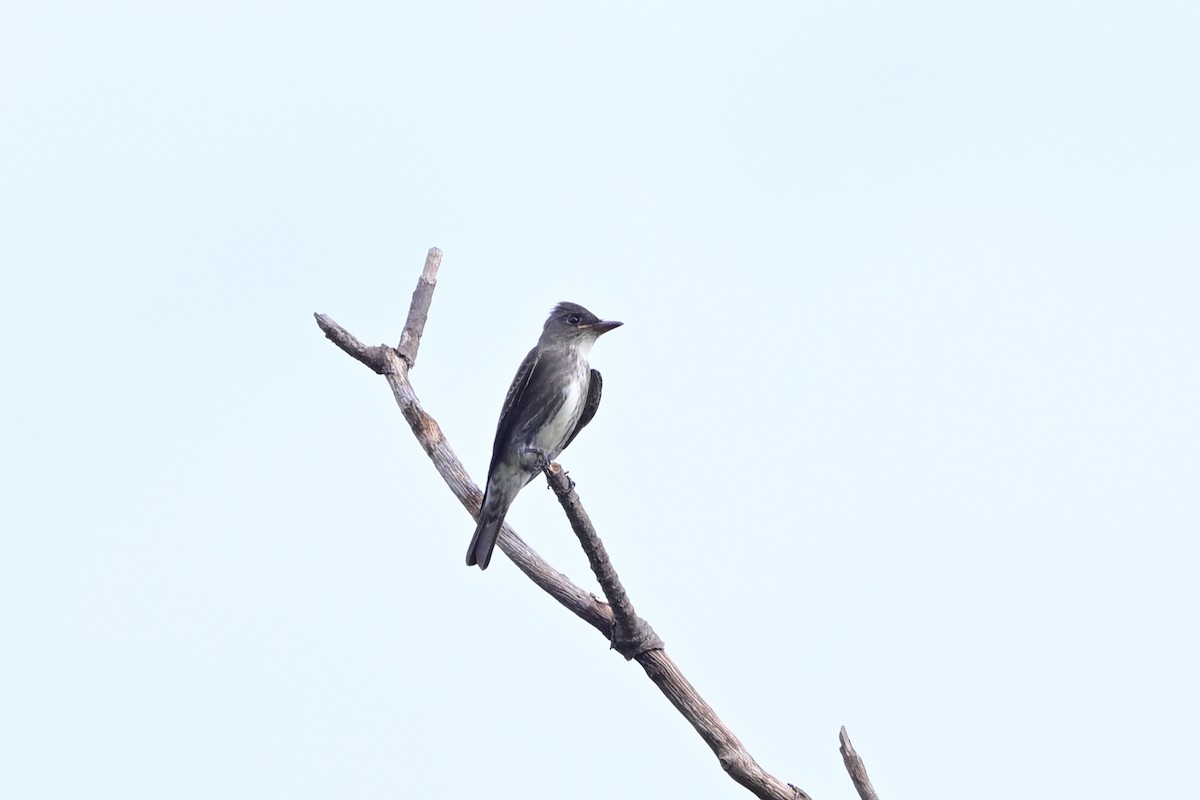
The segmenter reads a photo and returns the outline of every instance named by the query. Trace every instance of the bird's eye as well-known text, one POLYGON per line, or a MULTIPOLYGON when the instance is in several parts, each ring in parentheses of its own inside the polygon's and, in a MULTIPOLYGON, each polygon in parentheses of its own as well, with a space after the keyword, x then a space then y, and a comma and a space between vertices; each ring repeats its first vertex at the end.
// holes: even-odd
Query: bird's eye
POLYGON ((576 314, 570 314, 567 318, 567 322, 572 325, 577 325, 580 323, 581 319, 580 315, 576 314))

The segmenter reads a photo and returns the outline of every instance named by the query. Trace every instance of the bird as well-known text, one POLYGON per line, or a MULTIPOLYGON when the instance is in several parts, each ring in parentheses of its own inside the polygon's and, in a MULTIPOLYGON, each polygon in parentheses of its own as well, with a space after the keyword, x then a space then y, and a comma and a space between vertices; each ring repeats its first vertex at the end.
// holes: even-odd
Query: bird
POLYGON ((466 565, 487 568, 507 512, 517 494, 573 441, 596 414, 602 394, 602 375, 589 365, 587 357, 598 337, 624 323, 602 320, 579 304, 560 301, 546 319, 539 340, 522 361, 507 392, 497 428, 477 525, 466 556, 466 565))

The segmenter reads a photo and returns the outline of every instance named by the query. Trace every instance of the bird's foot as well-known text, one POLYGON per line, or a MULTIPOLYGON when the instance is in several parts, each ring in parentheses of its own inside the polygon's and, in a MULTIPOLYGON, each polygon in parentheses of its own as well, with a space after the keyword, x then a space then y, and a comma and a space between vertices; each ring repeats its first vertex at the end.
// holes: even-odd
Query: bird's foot
POLYGON ((551 464, 551 459, 548 452, 540 448, 530 446, 526 446, 521 449, 522 456, 534 456, 529 465, 538 472, 545 470, 551 464))

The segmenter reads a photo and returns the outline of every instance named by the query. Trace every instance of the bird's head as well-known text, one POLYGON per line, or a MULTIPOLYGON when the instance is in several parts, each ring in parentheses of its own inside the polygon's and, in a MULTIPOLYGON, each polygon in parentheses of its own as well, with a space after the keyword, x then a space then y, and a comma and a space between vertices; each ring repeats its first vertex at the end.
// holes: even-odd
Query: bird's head
POLYGON ((544 343, 555 342, 560 343, 585 342, 590 346, 601 335, 622 325, 622 322, 602 320, 582 306, 572 302, 561 302, 553 310, 545 322, 541 339, 544 343))

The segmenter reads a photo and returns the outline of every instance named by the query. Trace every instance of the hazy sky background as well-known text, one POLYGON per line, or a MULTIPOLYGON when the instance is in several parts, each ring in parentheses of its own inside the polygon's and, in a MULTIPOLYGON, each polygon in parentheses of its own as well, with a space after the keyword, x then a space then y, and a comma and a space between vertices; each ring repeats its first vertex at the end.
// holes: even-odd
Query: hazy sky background
MULTIPOLYGON (((9 798, 747 798, 644 675, 498 557, 485 574, 462 565, 473 524, 430 467, 379 378, 326 342, 310 316, 325 311, 367 342, 396 342, 427 248, 446 254, 413 385, 470 470, 482 481, 504 390, 553 303, 568 298, 626 324, 592 350, 606 385, 601 412, 563 458, 635 602, 689 677, 767 769, 822 799, 854 796, 835 747, 846 724, 883 798, 1123 798, 1185 795, 1200 742, 1200 499, 1200 6, 1194 3, 672 3, 536 4, 54 3, 10 3, 0 16, 0 365, 0 797, 9 798)), ((539 479, 518 499, 509 520, 550 561, 590 588, 595 584, 556 503, 539 479)))

